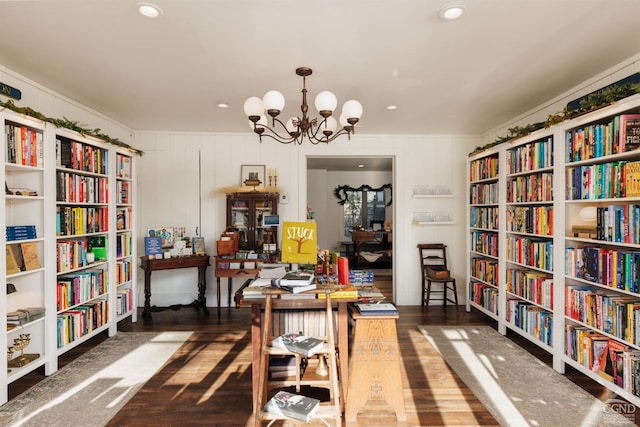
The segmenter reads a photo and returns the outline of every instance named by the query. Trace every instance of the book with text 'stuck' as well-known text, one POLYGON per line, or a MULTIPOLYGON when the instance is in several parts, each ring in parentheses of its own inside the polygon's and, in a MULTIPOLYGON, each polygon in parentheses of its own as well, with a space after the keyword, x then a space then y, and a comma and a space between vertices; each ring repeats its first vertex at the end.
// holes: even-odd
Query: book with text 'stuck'
POLYGON ((309 422, 312 417, 318 409, 320 401, 317 399, 284 391, 279 391, 265 406, 265 411, 281 416, 283 416, 302 421, 309 422))
POLYGON ((272 340, 272 347, 281 348, 291 352, 301 354, 307 357, 310 357, 322 348, 325 342, 321 339, 313 337, 308 337, 300 334, 292 333, 284 334, 272 340))

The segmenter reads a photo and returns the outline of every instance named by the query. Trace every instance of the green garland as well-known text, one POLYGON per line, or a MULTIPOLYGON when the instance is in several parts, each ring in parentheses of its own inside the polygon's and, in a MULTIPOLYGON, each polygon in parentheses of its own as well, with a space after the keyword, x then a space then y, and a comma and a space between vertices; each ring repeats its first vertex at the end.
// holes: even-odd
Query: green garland
POLYGON ((497 140, 482 147, 478 147, 468 155, 472 156, 477 153, 519 137, 525 136, 537 130, 550 127, 568 120, 605 107, 627 97, 640 93, 640 84, 628 84, 614 85, 588 95, 581 100, 578 108, 570 111, 566 108, 557 114, 549 115, 546 121, 527 125, 523 127, 517 126, 513 128, 509 128, 507 136, 498 138, 497 140))
POLYGON ((339 186, 334 189, 333 193, 335 197, 339 200, 338 203, 340 205, 344 205, 348 200, 346 192, 349 191, 382 191, 388 188, 391 194, 391 197, 389 201, 385 206, 389 207, 392 203, 392 184, 386 184, 378 188, 373 188, 368 185, 364 184, 357 188, 346 185, 339 186))
POLYGON ((17 113, 32 117, 45 122, 50 123, 58 128, 65 128, 77 132, 83 136, 91 136, 103 140, 104 142, 124 148, 137 155, 144 155, 143 151, 134 148, 122 141, 112 138, 101 132, 101 129, 97 128, 92 130, 81 127, 77 121, 71 121, 64 117, 61 119, 57 119, 48 117, 43 114, 28 107, 18 107, 10 100, 4 102, 0 99, 0 107, 7 108, 17 113))

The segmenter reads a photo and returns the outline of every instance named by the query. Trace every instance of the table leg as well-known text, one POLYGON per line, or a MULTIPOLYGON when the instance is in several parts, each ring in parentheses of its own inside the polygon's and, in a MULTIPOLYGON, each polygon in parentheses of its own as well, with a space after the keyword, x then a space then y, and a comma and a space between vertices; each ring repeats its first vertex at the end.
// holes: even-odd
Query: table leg
POLYGON ((252 352, 252 384, 253 404, 254 414, 256 413, 259 388, 260 359, 261 353, 261 308, 260 304, 253 304, 251 307, 251 330, 252 352))
POLYGON ((151 288, 150 284, 151 282, 151 270, 145 270, 145 281, 144 294, 145 292, 144 301, 144 307, 142 316, 145 321, 152 321, 151 309, 150 302, 151 292, 151 288))
POLYGON ((199 289, 198 298, 198 303, 201 308, 206 315, 210 315, 206 305, 206 266, 204 267, 198 267, 198 291, 199 289))
POLYGON ((221 281, 220 277, 216 277, 217 288, 216 293, 217 307, 217 311, 218 317, 219 319, 221 315, 220 308, 221 310, 221 305, 220 301, 221 297, 221 288, 220 290, 221 281))
POLYGON ((228 306, 230 309, 231 305, 231 300, 232 282, 232 278, 229 277, 228 280, 228 306))
POLYGON ((349 367, 348 334, 348 323, 349 317, 347 309, 347 303, 338 303, 338 349, 340 373, 341 393, 345 402, 346 402, 348 385, 349 367))

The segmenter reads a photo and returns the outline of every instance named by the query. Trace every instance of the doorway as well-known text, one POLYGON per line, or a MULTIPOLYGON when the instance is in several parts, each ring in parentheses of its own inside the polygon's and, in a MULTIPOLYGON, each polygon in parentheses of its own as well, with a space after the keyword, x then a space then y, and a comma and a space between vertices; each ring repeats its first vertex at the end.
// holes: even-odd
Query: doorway
MULTIPOLYGON (((348 186, 357 188, 364 185, 375 189, 395 182, 395 162, 393 156, 308 156, 306 157, 307 191, 307 205, 308 217, 312 217, 318 226, 318 243, 319 247, 346 255, 351 240, 350 227, 345 226, 345 210, 344 205, 339 204, 341 196, 337 193, 340 186, 348 186)), ((393 268, 394 262, 392 255, 386 264, 382 262, 377 266, 375 262, 359 268, 374 270, 374 275, 380 277, 382 283, 389 287, 385 295, 393 294, 395 272, 393 268)), ((387 193, 391 203, 386 208, 385 219, 393 222, 396 215, 391 188, 387 193)), ((390 247, 390 255, 395 247, 395 235, 391 232, 390 247)), ((377 224, 366 224, 366 228, 373 229, 377 224)), ((350 268, 355 269, 351 262, 350 268)))

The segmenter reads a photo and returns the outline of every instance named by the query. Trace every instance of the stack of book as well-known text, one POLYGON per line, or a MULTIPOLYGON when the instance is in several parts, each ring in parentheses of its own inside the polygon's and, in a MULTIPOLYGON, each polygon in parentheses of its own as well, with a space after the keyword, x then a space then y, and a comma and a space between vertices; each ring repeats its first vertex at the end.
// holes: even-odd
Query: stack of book
POLYGON ((376 303, 357 303, 356 305, 361 315, 381 316, 386 315, 397 315, 398 311, 396 307, 392 303, 386 302, 378 302, 376 303))
POLYGON ((316 289, 315 278, 314 274, 312 272, 300 271, 292 271, 287 273, 275 283, 278 287, 293 293, 298 293, 316 289))
MULTIPOLYGON (((287 355, 285 356, 271 356, 269 363, 269 376, 273 379, 292 377, 296 375, 296 356, 287 355)), ((307 366, 307 358, 300 358, 300 373, 303 374, 307 366)))
POLYGON ((7 325, 19 326, 38 319, 44 317, 45 313, 45 307, 26 307, 28 308, 21 309, 11 312, 7 312, 7 325))
POLYGON ((36 225, 15 225, 13 226, 6 226, 6 240, 9 241, 31 239, 37 238, 36 229, 36 225))
POLYGON ((349 270, 349 283, 374 283, 374 274, 372 270, 349 270))

